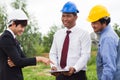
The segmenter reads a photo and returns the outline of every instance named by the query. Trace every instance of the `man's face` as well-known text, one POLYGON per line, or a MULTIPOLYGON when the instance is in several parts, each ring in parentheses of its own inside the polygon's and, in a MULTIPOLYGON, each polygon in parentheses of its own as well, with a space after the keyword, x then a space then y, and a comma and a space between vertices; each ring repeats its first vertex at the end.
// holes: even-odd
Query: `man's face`
POLYGON ((21 36, 25 29, 25 27, 20 24, 16 26, 15 24, 13 31, 14 29, 14 34, 20 36, 21 36))
POLYGON ((105 27, 105 24, 102 24, 98 21, 94 22, 92 22, 91 25, 94 31, 94 32, 98 32, 102 31, 105 27))
POLYGON ((75 27, 77 16, 75 16, 72 14, 63 13, 61 19, 63 23, 63 25, 69 29, 73 27, 74 25, 75 27))

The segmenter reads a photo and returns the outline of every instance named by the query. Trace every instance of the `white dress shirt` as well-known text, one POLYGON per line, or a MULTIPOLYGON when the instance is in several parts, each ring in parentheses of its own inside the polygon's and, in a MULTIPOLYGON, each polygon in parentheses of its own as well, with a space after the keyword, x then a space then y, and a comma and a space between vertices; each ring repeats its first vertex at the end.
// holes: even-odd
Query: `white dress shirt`
MULTIPOLYGON (((83 30, 80 28, 76 26, 75 26, 69 30, 71 30, 71 33, 69 35, 69 39, 70 39, 68 52, 67 59, 67 64, 65 68, 65 69, 69 69, 69 67, 74 67, 77 73, 78 72, 81 70, 86 70, 87 64, 88 61, 90 57, 91 47, 91 43, 90 34, 84 30, 83 30)), ((56 69, 61 69, 60 65, 61 55, 63 44, 66 34, 66 29, 67 31, 66 27, 65 29, 58 30, 54 35, 54 37, 53 41, 49 55, 50 59, 54 62, 54 65, 51 64, 51 66, 55 66, 58 68, 56 69)))

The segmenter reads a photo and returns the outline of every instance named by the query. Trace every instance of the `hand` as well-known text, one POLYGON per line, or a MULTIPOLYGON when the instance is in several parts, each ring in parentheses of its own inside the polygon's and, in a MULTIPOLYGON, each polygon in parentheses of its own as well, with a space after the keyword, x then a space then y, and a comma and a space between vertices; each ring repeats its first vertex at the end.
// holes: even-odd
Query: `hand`
MULTIPOLYGON (((54 72, 56 73, 51 73, 51 75, 56 76, 56 77, 62 73, 58 72, 54 72)), ((57 71, 57 68, 55 66, 50 69, 53 70, 57 71)))
POLYGON ((8 63, 9 67, 13 67, 16 66, 10 58, 8 56, 8 63))
POLYGON ((74 74, 75 70, 73 67, 70 67, 69 70, 69 72, 63 72, 63 74, 67 76, 72 76, 70 75, 74 74))
POLYGON ((54 62, 50 61, 50 59, 44 57, 38 56, 40 57, 36 57, 36 61, 39 62, 46 63, 44 64, 49 65, 50 63, 54 64, 52 63, 54 62))

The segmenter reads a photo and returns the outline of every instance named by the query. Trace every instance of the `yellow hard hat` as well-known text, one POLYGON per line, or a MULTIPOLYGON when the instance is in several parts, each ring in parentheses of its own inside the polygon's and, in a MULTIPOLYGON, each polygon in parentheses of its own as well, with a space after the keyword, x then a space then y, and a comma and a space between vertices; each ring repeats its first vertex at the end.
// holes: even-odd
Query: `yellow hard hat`
POLYGON ((109 17, 110 15, 107 9, 105 9, 107 8, 101 5, 97 5, 93 7, 90 11, 89 15, 87 19, 87 21, 92 22, 94 22, 104 17, 109 17))

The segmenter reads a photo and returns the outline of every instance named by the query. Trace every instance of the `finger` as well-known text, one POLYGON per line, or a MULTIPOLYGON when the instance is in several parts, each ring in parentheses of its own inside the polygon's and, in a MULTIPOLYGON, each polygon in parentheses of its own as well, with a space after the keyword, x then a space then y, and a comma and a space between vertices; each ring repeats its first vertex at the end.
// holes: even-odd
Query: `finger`
POLYGON ((46 65, 49 65, 49 63, 46 63, 46 65))
POLYGON ((49 65, 51 62, 53 65, 53 62, 49 60, 46 62, 46 65, 49 65))
POLYGON ((50 63, 54 65, 54 63, 53 62, 49 60, 50 63))
POLYGON ((15 66, 13 65, 15 64, 10 64, 11 67, 15 66))
POLYGON ((10 62, 10 60, 7 61, 10 62))
POLYGON ((49 62, 45 62, 45 65, 49 65, 51 63, 49 62))

